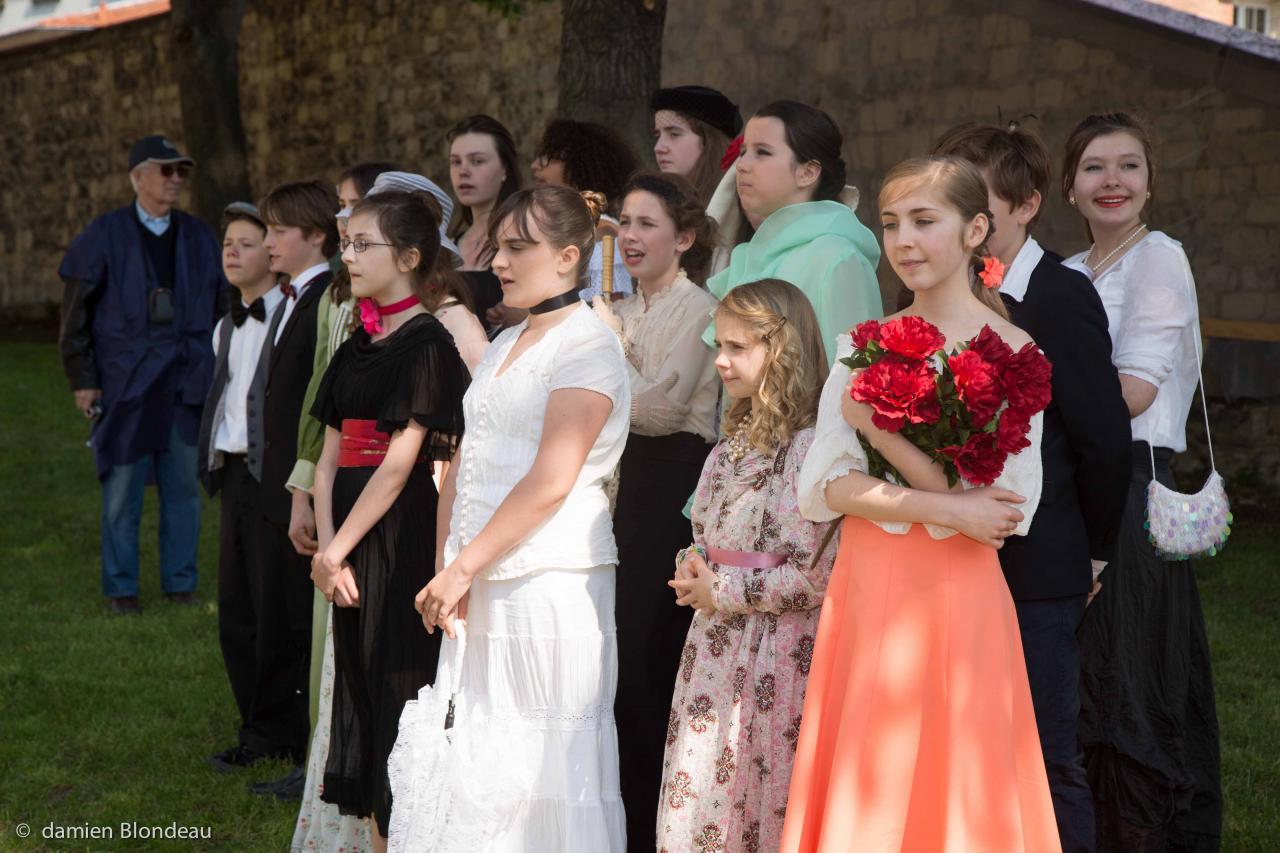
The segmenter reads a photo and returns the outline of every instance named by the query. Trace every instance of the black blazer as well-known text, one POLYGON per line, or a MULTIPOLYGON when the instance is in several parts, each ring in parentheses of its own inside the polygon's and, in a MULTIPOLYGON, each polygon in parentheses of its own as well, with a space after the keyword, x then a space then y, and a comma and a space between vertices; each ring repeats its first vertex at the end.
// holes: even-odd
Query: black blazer
POLYGON ((263 512, 268 520, 286 527, 290 521, 291 499, 285 485, 297 459, 297 434, 305 393, 311 378, 317 339, 317 316, 320 299, 325 297, 333 275, 327 270, 310 283, 289 317, 271 353, 263 413, 265 444, 261 483, 263 512))
POLYGON ((1090 559, 1111 559, 1127 496, 1130 473, 1130 423, 1112 356, 1106 313, 1089 278, 1062 265, 1060 257, 1047 252, 1033 271, 1022 302, 1003 296, 1013 322, 1032 337, 1052 363, 1052 400, 1045 413, 1042 446, 1044 484, 1041 499, 1027 537, 1010 536, 998 554, 1013 598, 1020 601, 1087 594, 1092 584, 1090 559))

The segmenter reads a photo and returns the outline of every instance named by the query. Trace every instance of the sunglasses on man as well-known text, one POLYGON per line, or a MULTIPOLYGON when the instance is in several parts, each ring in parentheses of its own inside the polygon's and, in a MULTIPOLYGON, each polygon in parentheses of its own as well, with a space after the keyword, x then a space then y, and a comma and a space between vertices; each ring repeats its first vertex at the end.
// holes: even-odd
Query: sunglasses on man
POLYGON ((158 164, 159 171, 164 178, 170 178, 176 172, 180 178, 185 179, 188 177, 191 171, 191 165, 183 163, 177 164, 165 163, 167 164, 158 164))

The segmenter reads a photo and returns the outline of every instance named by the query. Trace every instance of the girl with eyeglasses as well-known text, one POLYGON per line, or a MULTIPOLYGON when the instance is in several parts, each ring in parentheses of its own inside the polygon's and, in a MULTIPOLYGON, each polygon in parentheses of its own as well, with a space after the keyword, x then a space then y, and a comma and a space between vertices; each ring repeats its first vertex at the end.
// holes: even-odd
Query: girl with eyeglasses
POLYGON ((463 433, 462 398, 469 374, 447 332, 423 305, 440 247, 439 219, 428 200, 416 194, 392 191, 367 196, 353 208, 343 258, 351 274, 353 294, 361 301, 360 326, 332 358, 311 411, 326 426, 324 448, 316 468, 315 491, 319 548, 311 563, 314 585, 334 604, 333 625, 336 677, 329 748, 323 780, 323 801, 336 804, 344 815, 374 818, 375 848, 383 848, 391 814, 391 793, 385 770, 403 704, 433 677, 440 643, 420 630, 410 604, 415 592, 431 577, 436 528, 425 522, 436 512, 437 496, 431 461, 448 459, 463 433))

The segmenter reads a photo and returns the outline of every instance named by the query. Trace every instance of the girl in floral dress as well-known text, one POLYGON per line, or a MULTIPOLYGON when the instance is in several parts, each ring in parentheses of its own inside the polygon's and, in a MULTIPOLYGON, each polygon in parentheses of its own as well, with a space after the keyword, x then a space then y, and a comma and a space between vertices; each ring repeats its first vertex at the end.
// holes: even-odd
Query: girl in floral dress
POLYGON ((797 507, 797 477, 812 440, 818 399, 828 368, 814 310, 799 288, 777 279, 741 285, 728 293, 715 314, 717 366, 731 404, 724 418, 726 437, 710 452, 691 507, 695 545, 680 553, 673 582, 680 603, 696 609, 684 648, 669 719, 658 818, 657 847, 664 851, 774 851, 778 846, 818 615, 836 548, 821 546, 829 526, 805 521, 797 507))

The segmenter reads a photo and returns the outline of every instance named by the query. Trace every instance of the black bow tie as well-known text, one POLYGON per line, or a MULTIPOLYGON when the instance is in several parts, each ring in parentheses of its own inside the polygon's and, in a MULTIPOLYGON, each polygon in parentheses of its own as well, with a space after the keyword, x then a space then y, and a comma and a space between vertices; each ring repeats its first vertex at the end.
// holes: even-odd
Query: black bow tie
POLYGON ((266 315, 265 305, 262 297, 258 297, 251 305, 246 307, 240 299, 233 299, 231 307, 231 314, 233 322, 236 327, 242 326, 247 318, 251 316, 260 322, 265 321, 266 315))

